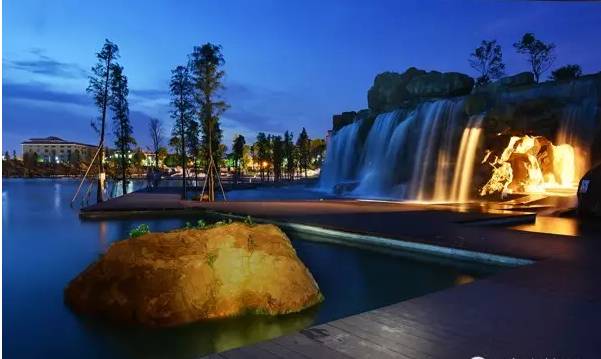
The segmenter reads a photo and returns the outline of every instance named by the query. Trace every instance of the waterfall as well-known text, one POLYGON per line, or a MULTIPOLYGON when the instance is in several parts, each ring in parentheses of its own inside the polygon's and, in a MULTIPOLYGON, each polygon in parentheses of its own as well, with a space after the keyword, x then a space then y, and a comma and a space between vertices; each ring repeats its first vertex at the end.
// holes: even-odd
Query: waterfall
POLYGON ((358 195, 371 195, 379 196, 386 195, 391 185, 390 181, 391 173, 389 165, 396 160, 392 155, 388 155, 390 148, 391 139, 394 135, 400 119, 401 112, 397 111, 378 115, 366 139, 362 156, 359 173, 360 182, 354 193, 358 195))
POLYGON ((330 140, 320 185, 324 190, 331 190, 336 183, 356 182, 358 186, 351 192, 351 196, 421 200, 452 201, 467 201, 472 191, 472 174, 480 137, 483 116, 475 116, 468 119, 463 110, 463 100, 444 100, 422 103, 413 111, 396 111, 377 115, 364 141, 359 139, 358 123, 346 126, 337 132, 330 140))
POLYGON ((595 120, 598 109, 596 103, 587 99, 581 103, 566 106, 562 112, 556 138, 556 145, 569 144, 574 148, 575 156, 575 174, 578 179, 583 176, 590 166, 590 148, 592 144, 595 131, 595 120))
POLYGON ((328 191, 332 190, 335 185, 339 183, 350 181, 354 179, 353 173, 354 165, 357 159, 358 134, 360 123, 355 122, 344 127, 331 137, 327 148, 326 155, 322 169, 319 182, 319 187, 324 190, 328 191))
POLYGON ((463 131, 458 154, 457 161, 454 171, 450 200, 457 202, 466 202, 469 198, 473 175, 474 163, 476 159, 477 147, 480 141, 482 129, 481 127, 484 117, 483 115, 477 115, 470 118, 467 126, 463 131))
POLYGON ((465 116, 462 112, 463 106, 463 101, 440 100, 421 107, 417 118, 421 119, 421 125, 411 180, 409 186, 408 198, 419 200, 428 200, 445 201, 450 199, 449 176, 453 167, 457 145, 457 138, 461 130, 461 123, 465 116))

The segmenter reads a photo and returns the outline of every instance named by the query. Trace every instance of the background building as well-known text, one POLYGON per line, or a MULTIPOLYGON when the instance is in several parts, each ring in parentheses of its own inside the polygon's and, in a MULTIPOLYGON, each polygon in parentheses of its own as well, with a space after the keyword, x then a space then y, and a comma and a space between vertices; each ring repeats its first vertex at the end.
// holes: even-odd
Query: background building
POLYGON ((44 138, 32 138, 21 143, 23 156, 27 155, 31 156, 36 155, 39 162, 50 163, 75 162, 78 161, 90 161, 94 155, 95 151, 97 150, 97 146, 64 140, 58 137, 52 136, 44 138))

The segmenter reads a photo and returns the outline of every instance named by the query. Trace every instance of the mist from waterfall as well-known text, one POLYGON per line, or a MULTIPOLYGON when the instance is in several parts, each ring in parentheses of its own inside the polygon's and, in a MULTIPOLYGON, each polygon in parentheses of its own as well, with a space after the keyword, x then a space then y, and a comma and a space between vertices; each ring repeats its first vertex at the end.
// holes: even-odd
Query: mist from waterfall
POLYGON ((373 198, 390 198, 412 200, 458 201, 463 202, 468 200, 472 192, 471 181, 481 132, 482 116, 469 117, 463 112, 464 105, 462 99, 455 99, 421 103, 414 111, 396 111, 377 115, 363 143, 355 137, 359 135, 359 122, 343 127, 330 140, 320 182, 322 189, 332 189, 336 184, 346 182, 358 182, 350 196, 373 198))

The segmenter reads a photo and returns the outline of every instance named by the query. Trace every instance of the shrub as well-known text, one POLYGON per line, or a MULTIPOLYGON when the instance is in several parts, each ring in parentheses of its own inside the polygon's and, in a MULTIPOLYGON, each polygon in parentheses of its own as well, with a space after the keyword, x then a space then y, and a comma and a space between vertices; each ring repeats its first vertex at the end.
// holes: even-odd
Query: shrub
POLYGON ((143 235, 150 232, 149 226, 146 224, 141 224, 137 227, 132 229, 129 233, 129 237, 131 238, 135 238, 143 235))

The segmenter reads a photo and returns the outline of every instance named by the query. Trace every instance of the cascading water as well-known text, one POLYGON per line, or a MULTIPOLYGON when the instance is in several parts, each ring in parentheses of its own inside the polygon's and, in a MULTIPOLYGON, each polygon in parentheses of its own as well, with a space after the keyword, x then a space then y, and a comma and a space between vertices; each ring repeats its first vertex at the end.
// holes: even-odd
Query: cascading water
POLYGON ((361 158, 359 174, 358 176, 361 180, 354 192, 359 195, 363 194, 368 195, 381 195, 388 194, 391 184, 391 171, 382 170, 397 160, 390 151, 391 139, 395 133, 398 123, 401 118, 401 112, 397 111, 378 115, 366 139, 363 153, 361 158))
POLYGON ((449 177, 455 156, 459 134, 462 129, 465 116, 461 110, 463 106, 462 101, 454 101, 444 100, 435 102, 420 109, 421 126, 419 134, 419 140, 408 194, 409 198, 420 200, 430 200, 443 201, 450 200, 449 177))
POLYGON ((469 199, 473 176, 474 162, 476 160, 477 148, 482 132, 482 123, 484 119, 484 115, 477 115, 470 118, 467 126, 463 131, 457 159, 457 165, 455 166, 450 199, 459 202, 464 202, 469 199))
POLYGON ((324 190, 328 191, 332 190, 335 185, 340 183, 354 180, 353 170, 357 155, 358 137, 358 132, 360 127, 360 123, 356 122, 340 129, 335 135, 331 137, 328 146, 324 163, 320 176, 319 187, 324 190))
POLYGON ((595 102, 587 99, 580 104, 567 106, 563 111, 560 119, 560 123, 556 138, 556 144, 569 144, 574 148, 575 156, 575 172, 576 178, 580 178, 588 169, 590 165, 590 155, 589 150, 593 140, 592 136, 595 132, 595 118, 597 111, 597 106, 595 102))
POLYGON ((339 182, 357 182, 357 186, 351 194, 360 197, 381 197, 420 200, 453 201, 467 201, 471 193, 471 181, 476 152, 480 137, 480 127, 483 116, 478 116, 468 119, 463 110, 463 100, 440 100, 423 103, 411 112, 398 111, 381 114, 376 118, 362 146, 358 146, 360 141, 352 136, 359 136, 357 123, 345 127, 332 137, 320 182, 322 189, 330 189, 339 182), (355 169, 348 163, 349 157, 358 164, 355 169))

